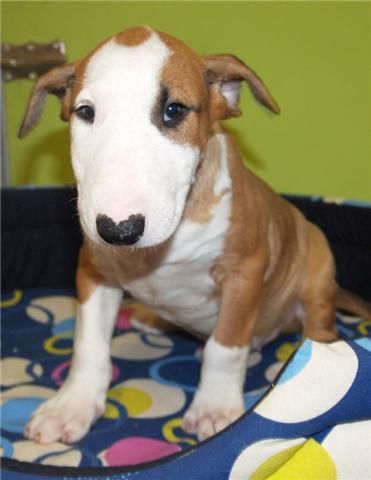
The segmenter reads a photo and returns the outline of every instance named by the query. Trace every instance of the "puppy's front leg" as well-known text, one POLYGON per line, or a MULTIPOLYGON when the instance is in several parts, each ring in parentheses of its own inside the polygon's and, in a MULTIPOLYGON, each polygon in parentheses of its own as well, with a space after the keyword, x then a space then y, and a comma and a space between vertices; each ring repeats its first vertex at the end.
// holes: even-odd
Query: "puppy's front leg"
POLYGON ((104 285, 102 279, 90 263, 86 247, 82 247, 80 254, 77 276, 78 298, 77 314, 72 363, 68 377, 63 385, 56 395, 39 407, 32 416, 25 430, 25 436, 39 443, 48 443, 60 440, 66 443, 76 442, 86 434, 92 424, 104 411, 106 393, 111 377, 110 346, 111 335, 122 297, 122 290, 104 285))
POLYGON ((262 280, 260 269, 256 269, 255 274, 253 269, 247 276, 243 274, 234 274, 227 281, 223 282, 220 314, 216 328, 212 335, 206 343, 204 351, 201 372, 201 380, 193 401, 184 418, 183 427, 188 433, 197 433, 200 440, 207 438, 221 430, 240 416, 244 411, 243 387, 246 374, 247 363, 253 331, 259 314, 262 280))

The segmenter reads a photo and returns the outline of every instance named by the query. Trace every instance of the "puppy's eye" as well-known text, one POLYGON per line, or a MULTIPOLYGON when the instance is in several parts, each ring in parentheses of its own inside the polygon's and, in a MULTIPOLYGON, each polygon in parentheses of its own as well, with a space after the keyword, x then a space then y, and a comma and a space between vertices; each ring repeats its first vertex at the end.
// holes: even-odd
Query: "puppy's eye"
POLYGON ((79 118, 89 123, 93 123, 94 121, 95 113, 94 108, 90 105, 85 104, 85 105, 78 106, 75 110, 75 112, 79 118))
POLYGON ((163 121, 165 125, 170 127, 175 126, 183 120, 186 115, 189 109, 182 104, 180 103, 171 103, 166 106, 163 116, 163 121))

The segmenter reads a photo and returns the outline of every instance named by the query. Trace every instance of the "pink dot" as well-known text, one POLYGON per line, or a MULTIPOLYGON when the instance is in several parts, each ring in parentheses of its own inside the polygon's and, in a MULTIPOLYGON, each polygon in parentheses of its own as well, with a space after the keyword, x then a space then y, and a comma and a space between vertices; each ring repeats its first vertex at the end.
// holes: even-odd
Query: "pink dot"
POLYGON ((133 308, 122 308, 119 313, 116 323, 116 327, 122 330, 127 330, 131 328, 130 317, 131 317, 134 310, 133 308))
POLYGON ((117 365, 113 364, 112 365, 112 376, 111 381, 114 382, 119 379, 120 373, 120 369, 117 365))
POLYGON ((51 375, 52 378, 58 386, 61 386, 64 382, 64 378, 63 380, 62 375, 66 369, 70 367, 71 362, 72 361, 68 360, 58 365, 53 371, 51 375))
MULTIPOLYGON (((64 371, 70 367, 71 361, 72 360, 68 360, 60 364, 52 371, 51 376, 52 378, 58 386, 60 386, 64 383, 64 379, 62 377, 64 373, 64 371)), ((120 375, 120 370, 118 366, 114 364, 112 364, 112 376, 111 380, 112 382, 117 381, 120 375)))
POLYGON ((120 440, 107 449, 104 456, 108 466, 113 466, 134 465, 158 459, 182 450, 178 445, 154 439, 143 437, 130 437, 120 440))

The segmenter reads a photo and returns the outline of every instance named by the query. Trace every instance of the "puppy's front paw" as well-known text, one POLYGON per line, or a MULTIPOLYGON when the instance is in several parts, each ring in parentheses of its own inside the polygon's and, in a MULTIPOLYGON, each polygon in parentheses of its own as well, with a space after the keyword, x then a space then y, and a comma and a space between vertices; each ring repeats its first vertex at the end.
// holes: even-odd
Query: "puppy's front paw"
POLYGON ((72 390, 60 391, 53 397, 41 405, 34 413, 25 428, 25 437, 41 444, 51 443, 59 440, 65 443, 74 443, 81 439, 88 431, 93 422, 104 413, 104 404, 99 405, 94 398, 88 397, 81 392, 81 388, 78 392, 72 390))
POLYGON ((199 440, 204 440, 217 433, 239 418, 244 413, 244 408, 241 402, 235 402, 234 406, 227 403, 218 405, 211 403, 202 403, 194 401, 186 413, 183 420, 183 429, 188 433, 193 434, 197 434, 199 440))

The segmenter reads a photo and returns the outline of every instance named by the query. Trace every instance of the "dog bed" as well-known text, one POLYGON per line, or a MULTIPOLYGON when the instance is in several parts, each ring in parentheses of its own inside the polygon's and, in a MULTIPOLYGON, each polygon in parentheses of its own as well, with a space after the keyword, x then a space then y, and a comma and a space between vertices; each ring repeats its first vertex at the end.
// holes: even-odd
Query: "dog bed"
MULTIPOLYGON (((245 390, 246 414, 229 428, 207 441, 197 444, 196 439, 181 430, 181 418, 190 403, 198 381, 202 343, 177 330, 158 331, 136 322, 143 308, 129 300, 124 301, 117 320, 112 346, 113 372, 105 414, 93 427, 87 436, 76 444, 67 446, 59 442, 42 447, 23 438, 23 428, 33 410, 63 383, 69 368, 75 310, 74 275, 81 238, 75 209, 76 190, 66 189, 11 189, 2 191, 2 275, 2 371, 1 424, 3 476, 10 479, 54 478, 165 479, 208 479, 371 478, 371 461, 367 447, 371 439, 371 338, 371 319, 361 319, 338 312, 338 328, 344 340, 328 345, 307 341, 294 353, 299 345, 299 334, 285 335, 251 355, 245 390)), ((339 284, 371 299, 371 209, 368 205, 326 203, 319 199, 291 197, 291 201, 327 233, 336 258, 339 284)))

